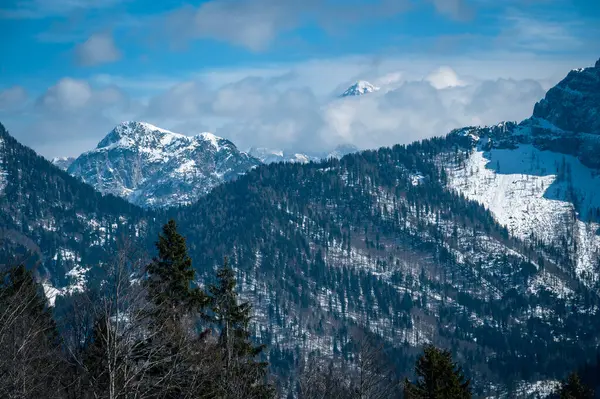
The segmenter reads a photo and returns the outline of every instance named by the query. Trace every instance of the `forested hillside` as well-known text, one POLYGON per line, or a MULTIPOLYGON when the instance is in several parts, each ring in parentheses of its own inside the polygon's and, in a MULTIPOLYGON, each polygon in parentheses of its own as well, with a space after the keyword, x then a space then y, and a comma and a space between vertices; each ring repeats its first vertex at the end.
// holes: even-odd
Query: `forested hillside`
POLYGON ((207 279, 227 255, 236 272, 242 296, 253 303, 256 316, 253 335, 268 345, 270 368, 281 377, 283 387, 294 387, 295 370, 303 354, 311 353, 328 358, 353 360, 352 338, 371 332, 382 339, 399 375, 410 373, 420 346, 429 342, 452 349, 467 374, 476 377, 475 391, 491 394, 517 387, 523 381, 557 379, 595 355, 596 341, 598 295, 568 270, 569 254, 549 244, 525 242, 511 236, 484 207, 447 188, 448 176, 443 162, 460 162, 464 145, 453 136, 355 154, 321 163, 264 165, 233 182, 218 187, 196 204, 159 213, 149 213, 112 196, 103 197, 17 143, 3 130, 2 169, 7 179, 0 204, 6 243, 33 249, 39 262, 38 275, 46 281, 47 291, 61 294, 57 307, 69 299, 69 293, 101 282, 111 251, 123 237, 150 253, 159 226, 171 217, 179 222, 200 281, 207 279))

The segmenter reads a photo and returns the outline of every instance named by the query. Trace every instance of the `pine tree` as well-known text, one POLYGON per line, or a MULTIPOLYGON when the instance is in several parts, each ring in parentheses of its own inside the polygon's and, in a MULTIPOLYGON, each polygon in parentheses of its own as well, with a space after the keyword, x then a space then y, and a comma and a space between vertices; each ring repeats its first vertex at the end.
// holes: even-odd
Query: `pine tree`
POLYGON ((405 380, 405 397, 411 399, 464 399, 471 398, 470 381, 466 379, 461 370, 452 360, 452 356, 448 350, 441 350, 431 345, 427 345, 424 349, 424 354, 418 358, 415 369, 418 380, 415 383, 405 380))
MULTIPOLYGON (((249 327, 252 309, 248 302, 239 303, 234 272, 228 265, 226 257, 223 266, 217 272, 218 284, 211 285, 209 289, 211 297, 211 314, 206 317, 219 328, 219 345, 221 349, 225 368, 223 377, 228 384, 233 383, 237 392, 242 389, 246 398, 268 398, 273 397, 273 391, 271 386, 265 382, 268 363, 255 360, 264 351, 264 345, 255 346, 251 341, 249 327)), ((226 397, 232 397, 232 392, 226 388, 222 394, 226 397)))
POLYGON ((151 397, 174 398, 185 397, 186 393, 197 389, 199 368, 194 364, 193 358, 202 347, 202 343, 195 331, 194 322, 199 320, 208 301, 206 294, 198 287, 193 286, 195 274, 191 259, 188 255, 185 238, 177 232, 177 226, 174 220, 170 220, 163 228, 156 245, 159 254, 147 268, 148 277, 146 281, 148 299, 155 306, 149 314, 149 334, 137 346, 139 360, 150 365, 146 373, 149 377, 150 385, 148 389, 151 397))
POLYGON ((566 378, 568 379, 562 381, 560 387, 558 391, 558 395, 560 399, 589 399, 593 398, 593 394, 591 390, 582 383, 577 373, 572 373, 566 378))
POLYGON ((0 397, 15 398, 52 397, 58 395, 60 380, 60 368, 64 366, 61 360, 59 334, 41 287, 35 280, 32 272, 22 265, 0 272, 0 397))
POLYGON ((192 260, 188 255, 185 238, 177 232, 177 226, 175 220, 170 220, 163 228, 158 240, 155 245, 158 250, 158 256, 147 268, 148 277, 147 284, 149 298, 156 306, 158 312, 164 312, 175 320, 179 319, 184 311, 197 310, 207 304, 207 297, 199 287, 191 287, 195 277, 195 271, 192 267, 192 260))

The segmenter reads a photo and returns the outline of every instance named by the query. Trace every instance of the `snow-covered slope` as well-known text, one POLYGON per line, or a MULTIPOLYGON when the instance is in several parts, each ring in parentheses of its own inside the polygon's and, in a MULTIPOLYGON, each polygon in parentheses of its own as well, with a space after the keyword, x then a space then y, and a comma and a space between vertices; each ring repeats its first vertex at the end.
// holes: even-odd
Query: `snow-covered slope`
POLYGON ((594 66, 573 70, 535 105, 532 117, 518 124, 508 122, 489 127, 480 128, 470 127, 454 131, 450 135, 467 147, 464 159, 453 159, 446 168, 449 176, 449 185, 467 197, 481 203, 493 213, 495 218, 517 237, 533 243, 537 240, 569 253, 573 271, 586 285, 600 284, 600 59, 594 66))
POLYGON ((600 207, 600 177, 597 172, 583 165, 576 157, 549 151, 542 151, 529 144, 520 144, 515 149, 503 148, 486 148, 488 138, 484 137, 463 163, 449 169, 450 185, 468 198, 479 202, 491 211, 499 222, 508 227, 509 231, 518 237, 526 240, 534 237, 546 243, 561 247, 568 244, 574 252, 576 272, 580 277, 594 282, 598 280, 598 261, 600 257, 600 238, 595 214, 600 207))
POLYGON ((248 153, 262 162, 268 164, 278 162, 307 163, 311 161, 317 162, 324 159, 335 158, 340 158, 345 155, 360 151, 356 146, 349 144, 336 146, 332 151, 316 152, 298 152, 287 150, 273 149, 261 147, 253 147, 248 150, 248 153))
POLYGON ((456 130, 449 135, 468 150, 446 163, 450 186, 468 198, 479 202, 491 211, 498 222, 506 226, 511 233, 524 240, 534 243, 539 240, 569 254, 571 265, 562 265, 568 271, 573 271, 588 287, 600 283, 600 155, 600 61, 593 66, 572 71, 535 106, 533 116, 518 124, 509 122, 490 127, 472 127, 456 130))
POLYGON ((375 86, 368 82, 360 80, 348 88, 345 92, 341 94, 341 97, 359 96, 370 93, 380 90, 380 88, 375 86))
POLYGON ((218 184, 233 179, 259 164, 258 160, 238 150, 234 144, 227 140, 205 132, 195 136, 187 136, 169 131, 143 122, 124 122, 111 131, 98 145, 96 149, 87 152, 78 157, 68 168, 69 173, 81 179, 103 193, 108 193, 122 197, 135 204, 146 207, 165 207, 191 203, 207 193, 218 184))
POLYGON ((61 169, 66 171, 75 160, 75 157, 56 157, 51 160, 53 164, 61 169))
POLYGON ((303 153, 298 153, 291 151, 261 147, 252 147, 247 151, 250 155, 258 159, 263 163, 269 164, 278 162, 305 163, 318 160, 317 158, 303 153))

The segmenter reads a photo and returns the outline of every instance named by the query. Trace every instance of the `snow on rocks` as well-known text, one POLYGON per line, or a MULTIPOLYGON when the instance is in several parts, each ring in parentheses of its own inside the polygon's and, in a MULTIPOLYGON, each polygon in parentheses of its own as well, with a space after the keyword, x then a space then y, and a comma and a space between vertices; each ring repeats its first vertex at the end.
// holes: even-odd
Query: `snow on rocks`
POLYGON ((98 144, 97 148, 83 154, 74 161, 69 168, 68 172, 94 187, 100 192, 122 197, 137 205, 145 207, 165 207, 187 204, 195 201, 212 190, 215 186, 232 179, 260 164, 259 160, 239 151, 232 142, 209 133, 202 133, 195 136, 188 136, 163 129, 144 122, 123 122, 114 129, 98 144))

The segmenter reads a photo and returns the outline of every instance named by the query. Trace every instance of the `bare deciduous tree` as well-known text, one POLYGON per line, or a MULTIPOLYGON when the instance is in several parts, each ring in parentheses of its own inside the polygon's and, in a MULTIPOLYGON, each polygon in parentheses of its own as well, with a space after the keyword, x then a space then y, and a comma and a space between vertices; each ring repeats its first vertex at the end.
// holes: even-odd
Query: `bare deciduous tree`
POLYGON ((48 309, 41 288, 35 281, 32 273, 22 266, 11 268, 6 267, 0 274, 0 398, 21 398, 58 397, 60 389, 58 372, 61 366, 60 345, 56 328, 48 309))

